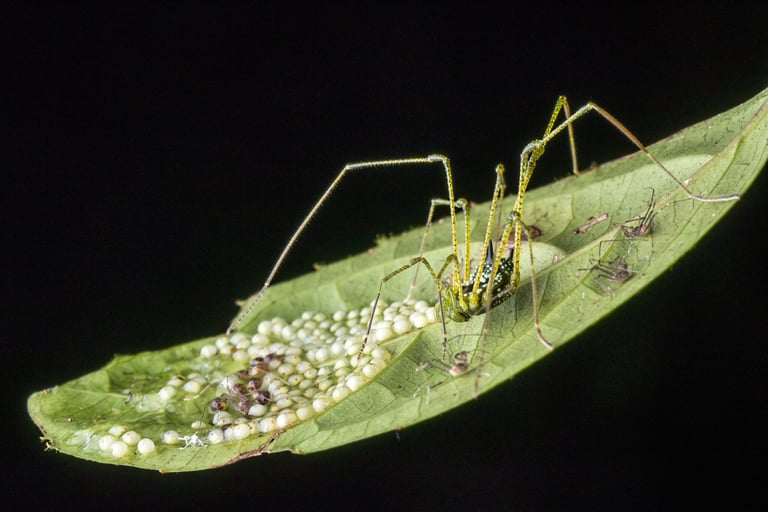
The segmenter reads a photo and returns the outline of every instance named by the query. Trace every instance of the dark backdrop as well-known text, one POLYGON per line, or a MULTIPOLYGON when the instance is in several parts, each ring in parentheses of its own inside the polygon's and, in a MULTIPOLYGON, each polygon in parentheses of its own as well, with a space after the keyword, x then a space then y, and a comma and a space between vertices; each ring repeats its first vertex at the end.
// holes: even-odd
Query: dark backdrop
MULTIPOLYGON (((418 4, 387 7, 351 4, 269 7, 256 3, 128 3, 120 8, 93 4, 46 5, 25 3, 3 16, 5 94, 3 179, 4 297, 2 360, 9 445, 2 491, 31 506, 109 509, 121 504, 150 509, 197 509, 235 506, 412 509, 423 507, 537 510, 559 508, 677 509, 698 501, 744 499, 759 480, 750 469, 763 444, 765 344, 762 303, 766 176, 761 177, 722 223, 668 273, 616 313, 509 383, 438 419, 332 451, 306 456, 282 454, 254 459, 215 471, 170 476, 86 462, 44 451, 24 406, 27 394, 102 367, 114 354, 154 349, 223 331, 235 311, 233 300, 257 290, 276 254, 309 207, 345 162, 443 152, 452 156, 460 194, 482 202, 490 196, 494 165, 501 160, 514 169, 521 147, 542 131, 558 94, 567 94, 575 106, 593 99, 625 122, 644 141, 651 142, 744 101, 768 85, 766 8, 688 4, 660 8, 571 8, 546 2, 540 7, 418 4)), ((333 260, 367 248, 375 236, 422 223, 428 198, 443 195, 439 172, 417 169, 374 172, 348 180, 285 265, 281 278, 302 274, 315 262, 333 260)), ((606 160, 634 150, 601 122, 584 121, 576 130, 583 162, 606 160)), ((567 156, 553 149, 533 180, 538 186, 567 174, 567 156)))

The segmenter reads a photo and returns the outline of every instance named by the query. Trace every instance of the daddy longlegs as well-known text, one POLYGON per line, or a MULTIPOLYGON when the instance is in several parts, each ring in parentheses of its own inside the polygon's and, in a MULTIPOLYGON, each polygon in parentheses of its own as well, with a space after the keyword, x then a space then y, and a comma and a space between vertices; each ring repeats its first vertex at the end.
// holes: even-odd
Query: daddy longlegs
MULTIPOLYGON (((573 125, 575 121, 591 112, 595 112, 612 125, 622 134, 660 170, 665 173, 686 196, 699 202, 721 202, 737 200, 740 195, 710 196, 695 194, 648 150, 635 135, 611 114, 595 103, 589 102, 572 113, 566 97, 560 96, 557 102, 542 137, 527 144, 520 155, 517 198, 504 223, 501 236, 493 241, 494 230, 501 217, 501 203, 505 192, 504 167, 501 163, 496 166, 496 178, 482 250, 483 263, 472 269, 469 230, 470 205, 468 201, 456 198, 454 193, 453 174, 449 158, 438 154, 421 157, 390 159, 346 164, 311 209, 289 239, 271 269, 264 283, 246 308, 229 326, 226 333, 230 334, 249 316, 271 284, 281 266, 301 235, 344 178, 353 171, 386 167, 440 164, 445 172, 448 195, 448 199, 433 199, 419 254, 404 265, 394 270, 382 278, 372 304, 371 313, 360 351, 361 355, 371 334, 375 311, 385 284, 395 276, 411 268, 425 266, 437 288, 437 307, 442 329, 444 361, 447 354, 447 318, 456 322, 466 321, 474 316, 486 313, 512 296, 517 290, 520 280, 520 248, 524 235, 533 240, 531 229, 524 221, 524 197, 539 158, 544 154, 547 144, 559 134, 567 130, 574 175, 579 173, 573 125), (437 271, 423 255, 427 234, 436 206, 449 206, 452 237, 451 251, 437 271), (463 251, 459 250, 457 210, 463 210, 466 230, 463 251), (497 248, 513 247, 511 251, 498 250, 494 255, 494 242, 497 248), (556 125, 562 111, 565 119, 556 125)), ((555 346, 543 335, 539 313, 539 299, 534 269, 533 244, 528 242, 531 276, 533 321, 538 339, 543 346, 551 350, 555 346)), ((484 319, 483 338, 488 334, 490 314, 484 319)))
POLYGON ((652 233, 654 228, 654 220, 658 212, 656 212, 655 190, 650 186, 651 193, 647 207, 644 213, 627 220, 621 223, 616 224, 627 238, 632 238, 643 237, 652 233))
POLYGON ((635 275, 636 271, 631 269, 625 259, 625 255, 621 254, 610 260, 603 259, 602 245, 605 243, 615 244, 621 240, 604 240, 599 243, 598 260, 590 260, 591 266, 587 268, 578 269, 593 274, 593 281, 600 289, 603 293, 613 296, 614 292, 614 287, 620 286, 635 275))
MULTIPOLYGON (((440 359, 432 359, 421 364, 416 369, 417 372, 425 370, 430 367, 435 367, 450 378, 458 377, 468 371, 470 367, 469 354, 467 351, 460 351, 452 354, 449 361, 445 361, 440 359)), ((431 390, 445 383, 448 380, 443 380, 426 386, 426 403, 429 404, 431 390)), ((422 386, 420 385, 412 396, 415 398, 419 396, 422 386)))

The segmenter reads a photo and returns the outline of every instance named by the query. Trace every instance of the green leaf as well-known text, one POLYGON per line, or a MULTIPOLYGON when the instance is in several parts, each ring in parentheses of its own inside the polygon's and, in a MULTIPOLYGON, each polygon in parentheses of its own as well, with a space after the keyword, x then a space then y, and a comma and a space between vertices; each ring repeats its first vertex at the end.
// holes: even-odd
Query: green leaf
MULTIPOLYGON (((348 355, 311 353, 317 362, 313 367, 279 369, 290 361, 289 353, 278 358, 262 377, 285 383, 284 391, 302 389, 297 374, 328 407, 312 408, 312 399, 296 396, 281 412, 293 411, 280 419, 279 412, 267 412, 263 434, 258 432, 261 420, 242 423, 255 432, 229 424, 218 432, 240 439, 216 443, 209 403, 223 393, 234 398, 228 411, 233 419, 243 416, 232 410, 238 399, 230 375, 249 366, 251 356, 221 354, 237 348, 212 349, 218 337, 202 339, 160 351, 117 357, 104 368, 67 383, 30 395, 27 408, 50 448, 88 460, 174 472, 212 468, 263 453, 288 450, 298 453, 320 451, 407 426, 449 410, 500 384, 550 352, 538 341, 534 327, 530 278, 525 276, 513 298, 465 323, 447 322, 449 352, 468 354, 470 370, 455 377, 449 376, 440 360, 444 341, 439 321, 379 344, 370 376, 363 374, 364 365, 337 370, 348 355), (116 426, 154 442, 154 451, 130 439, 113 453, 106 436, 116 426), (350 373, 357 379, 345 397, 331 396, 330 391, 350 380, 350 373), (164 445, 163 432, 175 430, 187 441, 164 445), (324 381, 311 372, 319 370, 328 374, 324 381)), ((693 246, 736 202, 695 202, 641 152, 527 193, 525 220, 543 233, 533 244, 543 333, 557 348, 612 311, 662 273, 693 246), (643 236, 630 236, 644 214, 652 215, 652 232, 643 236)), ((764 165, 768 154, 768 89, 742 105, 682 131, 648 149, 696 193, 713 196, 745 192, 764 165)), ((372 301, 382 278, 417 254, 423 230, 418 229, 380 241, 370 251, 321 268, 311 274, 271 287, 240 328, 240 333, 256 334, 262 321, 280 317, 290 322, 308 311, 322 313, 332 320, 334 312, 358 310, 372 301)), ((438 222, 432 228, 425 256, 438 268, 450 252, 450 223, 438 222)), ((383 301, 399 301, 409 289, 412 272, 401 272, 384 286, 383 301)), ((488 203, 472 207, 472 248, 479 248, 487 221, 488 203)), ((436 286, 422 268, 415 295, 419 299, 434 301, 436 286)), ((261 354, 285 351, 285 345, 266 345, 261 354)), ((295 344, 294 351, 308 358, 305 345, 295 344)), ((241 336, 242 351, 256 346, 241 336)), ((264 408, 278 408, 276 395, 264 408)), ((270 344, 280 338, 272 331, 270 344)))

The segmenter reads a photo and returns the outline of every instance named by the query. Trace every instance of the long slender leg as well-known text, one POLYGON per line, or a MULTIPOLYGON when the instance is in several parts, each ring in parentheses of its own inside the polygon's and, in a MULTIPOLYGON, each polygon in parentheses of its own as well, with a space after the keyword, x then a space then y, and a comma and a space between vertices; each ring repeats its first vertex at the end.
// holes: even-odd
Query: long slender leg
POLYGON ((705 196, 691 192, 684 183, 680 180, 655 157, 630 130, 611 114, 593 102, 589 102, 577 110, 571 116, 566 97, 561 96, 558 100, 555 112, 557 114, 561 105, 567 117, 561 124, 546 131, 544 137, 531 143, 536 147, 533 154, 534 162, 543 153, 545 145, 563 130, 568 129, 573 162, 574 173, 579 174, 576 157, 575 144, 572 126, 574 122, 588 113, 593 111, 597 113, 604 119, 610 123, 655 164, 690 198, 702 202, 723 202, 737 200, 741 197, 737 194, 733 194, 721 196, 705 196))
POLYGON ((371 305, 371 313, 359 353, 359 357, 363 354, 371 335, 376 309, 380 300, 383 288, 387 282, 399 274, 416 265, 424 265, 438 288, 438 302, 437 306, 441 324, 443 341, 442 346, 442 357, 445 361, 447 354, 447 339, 448 339, 443 301, 443 286, 440 278, 450 264, 454 263, 454 267, 458 264, 455 253, 451 253, 448 257, 443 265, 437 273, 427 259, 422 256, 415 257, 405 264, 389 273, 380 281, 376 296, 371 305))
MULTIPOLYGON (((453 179, 449 159, 442 155, 430 155, 426 157, 407 158, 355 163, 349 164, 344 167, 308 213, 289 239, 274 264, 264 283, 246 308, 228 327, 226 333, 229 334, 238 327, 253 310, 269 287, 282 264, 302 233, 346 175, 354 170, 394 166, 424 164, 429 164, 438 162, 442 163, 445 172, 448 189, 449 204, 454 204, 453 179)), ((457 226, 455 208, 451 207, 451 220, 453 232, 453 254, 457 254, 458 246, 456 231, 457 226)), ((459 279, 459 270, 455 269, 456 279, 459 279)))
MULTIPOLYGON (((463 280, 468 280, 470 272, 470 230, 471 226, 470 221, 470 205, 468 200, 460 198, 453 202, 453 208, 457 208, 462 210, 464 214, 465 236, 464 234, 465 246, 464 262, 462 273, 463 280)), ((418 255, 419 257, 423 256, 426 247, 426 243, 433 219, 435 210, 437 206, 451 206, 450 200, 439 199, 432 199, 418 255)), ((410 299, 415 288, 420 267, 417 264, 406 299, 410 299)))

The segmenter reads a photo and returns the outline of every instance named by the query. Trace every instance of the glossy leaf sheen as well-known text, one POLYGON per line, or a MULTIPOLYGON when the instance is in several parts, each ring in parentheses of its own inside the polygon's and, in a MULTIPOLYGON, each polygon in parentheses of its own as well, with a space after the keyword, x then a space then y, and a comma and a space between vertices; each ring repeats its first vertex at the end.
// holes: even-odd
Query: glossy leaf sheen
MULTIPOLYGON (((529 281, 525 278, 515 296, 490 312, 489 335, 482 338, 483 314, 465 323, 448 323, 450 351, 468 350, 473 368, 459 377, 450 377, 437 364, 423 365, 440 357, 442 340, 439 323, 403 336, 385 345, 394 355, 389 365, 368 384, 317 416, 279 432, 206 447, 163 446, 157 440, 165 430, 190 431, 190 425, 206 407, 193 399, 172 410, 127 405, 127 390, 138 393, 158 389, 173 375, 190 373, 190 361, 199 358, 200 348, 216 338, 202 339, 159 351, 117 357, 102 369, 65 384, 33 394, 27 403, 30 415, 42 431, 49 448, 89 460, 172 472, 208 469, 262 453, 289 450, 300 454, 324 450, 420 422, 475 398, 476 382, 482 394, 549 353, 537 340, 534 329, 529 281), (156 440, 156 452, 116 459, 94 447, 96 434, 117 423, 156 440)), ((643 154, 638 153, 532 191, 526 197, 525 219, 544 233, 534 242, 543 332, 557 348, 606 315, 653 280, 690 249, 737 202, 704 203, 691 200, 643 154), (656 202, 653 235, 629 239, 621 230, 621 223, 645 214, 653 187, 656 202), (589 269, 597 263, 625 262, 631 278, 613 281, 589 269), (605 212, 609 218, 578 235, 573 231, 605 212), (554 253, 559 261, 551 265, 554 253)), ((666 165, 696 193, 713 196, 745 192, 764 165, 768 154, 768 89, 745 104, 682 131, 649 148, 666 165)), ((291 320, 307 310, 330 312, 360 308, 371 301, 382 277, 417 254, 423 229, 379 241, 373 250, 324 267, 303 277, 273 286, 239 330, 251 334, 261 320, 278 316, 291 320)), ((450 228, 447 222, 437 222, 431 232, 426 257, 438 267, 450 251, 450 228)), ((488 204, 472 208, 473 242, 482 241, 488 204)), ((408 288, 410 272, 385 286, 385 299, 400 300, 408 288)), ((419 296, 432 301, 436 288, 422 271, 419 296)))

